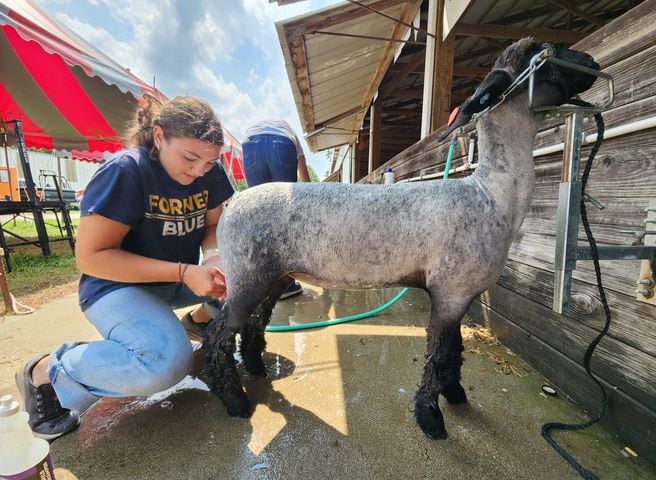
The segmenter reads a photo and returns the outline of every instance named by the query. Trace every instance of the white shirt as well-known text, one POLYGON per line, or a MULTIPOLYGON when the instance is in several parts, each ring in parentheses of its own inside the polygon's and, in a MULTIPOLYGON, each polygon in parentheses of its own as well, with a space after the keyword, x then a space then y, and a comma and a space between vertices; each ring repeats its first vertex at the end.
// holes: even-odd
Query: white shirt
POLYGON ((303 155, 303 150, 300 141, 288 123, 284 120, 280 118, 266 118, 254 124, 247 129, 245 133, 246 138, 256 135, 269 134, 282 136, 287 138, 295 144, 297 153, 298 156, 303 155))

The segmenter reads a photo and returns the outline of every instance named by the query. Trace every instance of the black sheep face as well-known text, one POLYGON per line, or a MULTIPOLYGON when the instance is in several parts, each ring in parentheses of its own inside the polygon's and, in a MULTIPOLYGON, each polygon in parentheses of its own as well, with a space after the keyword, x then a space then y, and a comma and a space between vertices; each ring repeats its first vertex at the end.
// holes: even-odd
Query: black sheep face
MULTIPOLYGON (((496 61, 492 71, 506 71, 513 80, 530 65, 531 59, 537 54, 545 49, 551 49, 555 58, 599 71, 599 66, 589 54, 549 43, 538 44, 530 38, 525 38, 510 45, 496 61)), ((535 73, 536 77, 535 81, 536 85, 547 83, 558 87, 561 95, 551 99, 551 105, 559 105, 576 95, 585 91, 590 88, 596 79, 594 75, 587 74, 576 70, 551 63, 547 63, 535 73)))
MULTIPOLYGON (((548 43, 538 43, 529 38, 524 38, 510 45, 497 59, 493 68, 476 90, 452 115, 448 128, 437 140, 441 140, 455 129, 469 122, 472 116, 497 102, 502 94, 523 71, 528 68, 531 60, 535 55, 547 48, 553 51, 556 58, 596 70, 600 67, 589 54, 548 43)), ((552 105, 561 105, 574 96, 589 89, 596 80, 595 76, 548 62, 534 73, 536 94, 535 106, 552 105)), ((518 90, 527 89, 527 82, 518 90)))

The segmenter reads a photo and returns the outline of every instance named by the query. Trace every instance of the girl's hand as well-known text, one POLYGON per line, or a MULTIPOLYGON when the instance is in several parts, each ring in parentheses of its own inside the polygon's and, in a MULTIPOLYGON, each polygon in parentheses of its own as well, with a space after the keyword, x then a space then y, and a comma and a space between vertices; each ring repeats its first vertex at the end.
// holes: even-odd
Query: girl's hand
POLYGON ((226 294, 225 276, 223 272, 215 266, 206 264, 207 265, 189 265, 186 270, 183 276, 183 281, 196 295, 203 296, 209 296, 217 298, 222 301, 225 300, 226 294))

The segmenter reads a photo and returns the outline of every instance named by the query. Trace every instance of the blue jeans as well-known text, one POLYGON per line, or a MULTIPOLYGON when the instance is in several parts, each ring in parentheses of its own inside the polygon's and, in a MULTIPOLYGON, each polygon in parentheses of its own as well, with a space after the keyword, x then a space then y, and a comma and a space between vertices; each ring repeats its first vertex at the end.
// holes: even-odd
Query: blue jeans
POLYGON ((62 406, 82 412, 102 397, 146 396, 165 390, 180 382, 191 370, 193 353, 191 344, 181 323, 172 310, 212 300, 207 297, 197 297, 187 286, 177 284, 137 285, 122 288, 111 292, 99 299, 83 313, 105 340, 86 343, 72 342, 63 344, 50 354, 48 375, 62 406))
POLYGON ((292 141, 283 136, 271 134, 252 135, 242 144, 244 168, 244 174, 249 187, 270 182, 296 182, 298 162, 296 146, 292 141))

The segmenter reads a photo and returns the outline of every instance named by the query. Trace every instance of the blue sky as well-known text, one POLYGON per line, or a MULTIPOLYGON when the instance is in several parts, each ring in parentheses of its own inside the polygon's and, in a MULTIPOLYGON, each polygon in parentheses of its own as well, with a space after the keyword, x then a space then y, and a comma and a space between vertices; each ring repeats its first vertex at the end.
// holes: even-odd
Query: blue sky
MULTIPOLYGON (((36 0, 41 8, 148 83, 153 82, 166 96, 191 95, 205 99, 214 107, 226 127, 241 141, 247 126, 263 117, 278 116, 287 119, 302 140, 302 131, 285 69, 283 57, 274 22, 295 16, 340 2, 336 0, 307 0, 285 6, 270 4, 268 0, 36 0)), ((329 165, 322 151, 313 155, 304 144, 308 162, 322 179, 329 165)))

